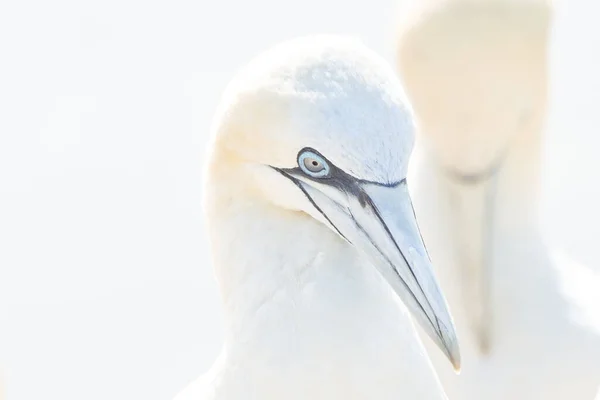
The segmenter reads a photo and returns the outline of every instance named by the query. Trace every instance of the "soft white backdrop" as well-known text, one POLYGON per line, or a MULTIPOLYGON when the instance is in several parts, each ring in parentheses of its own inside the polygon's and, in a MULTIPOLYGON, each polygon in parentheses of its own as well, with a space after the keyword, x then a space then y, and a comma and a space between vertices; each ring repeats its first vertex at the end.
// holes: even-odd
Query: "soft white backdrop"
MULTIPOLYGON (((210 121, 223 88, 238 68, 258 52, 281 40, 309 33, 347 33, 359 36, 370 46, 392 60, 397 3, 393 0, 307 0, 303 1, 179 0, 167 2, 132 0, 76 1, 11 0, 0 2, 0 375, 8 400, 170 399, 180 388, 209 367, 222 344, 218 297, 208 257, 201 207, 201 170, 210 121)), ((600 4, 591 0, 563 0, 558 9, 553 60, 553 98, 549 122, 545 212, 548 237, 578 261, 597 264, 600 232, 600 154, 598 134, 600 118, 600 25, 596 22, 600 4)))

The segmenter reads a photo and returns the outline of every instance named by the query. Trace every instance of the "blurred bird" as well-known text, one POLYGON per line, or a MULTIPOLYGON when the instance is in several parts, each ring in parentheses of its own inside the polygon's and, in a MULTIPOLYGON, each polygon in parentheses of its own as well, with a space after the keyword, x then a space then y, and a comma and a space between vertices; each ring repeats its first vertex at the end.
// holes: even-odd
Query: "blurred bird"
POLYGON ((399 71, 415 110, 419 133, 416 162, 410 169, 416 176, 414 184, 415 207, 441 284, 450 304, 461 340, 463 367, 460 377, 446 372, 436 354, 431 353, 449 399, 521 399, 593 399, 600 374, 599 277, 586 268, 554 256, 543 243, 538 225, 538 189, 548 82, 548 52, 552 11, 550 3, 540 0, 428 1, 402 22, 398 51, 399 71))
POLYGON ((379 399, 446 399, 405 307, 456 367, 461 363, 453 323, 435 279, 416 222, 405 179, 414 138, 412 114, 393 69, 360 44, 348 39, 321 36, 299 39, 278 46, 252 62, 228 88, 215 122, 206 173, 205 208, 215 269, 222 297, 226 331, 224 349, 211 371, 184 390, 176 400, 207 399, 287 399, 379 399))

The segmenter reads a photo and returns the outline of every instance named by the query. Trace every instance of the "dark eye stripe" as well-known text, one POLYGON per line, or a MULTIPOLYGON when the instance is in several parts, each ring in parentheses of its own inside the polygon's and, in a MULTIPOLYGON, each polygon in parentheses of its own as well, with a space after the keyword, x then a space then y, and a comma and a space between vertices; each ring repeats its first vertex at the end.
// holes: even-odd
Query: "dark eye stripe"
POLYGON ((357 183, 369 184, 386 187, 395 187, 406 183, 406 177, 396 181, 380 182, 357 178, 348 174, 329 161, 326 157, 316 150, 309 147, 304 147, 298 154, 297 159, 298 167, 292 168, 274 168, 281 171, 284 171, 289 174, 297 176, 301 175, 317 181, 341 188, 345 188, 346 191, 357 183), (303 160, 309 156, 310 153, 311 159, 313 155, 326 166, 327 173, 316 174, 307 169, 303 164, 303 160))

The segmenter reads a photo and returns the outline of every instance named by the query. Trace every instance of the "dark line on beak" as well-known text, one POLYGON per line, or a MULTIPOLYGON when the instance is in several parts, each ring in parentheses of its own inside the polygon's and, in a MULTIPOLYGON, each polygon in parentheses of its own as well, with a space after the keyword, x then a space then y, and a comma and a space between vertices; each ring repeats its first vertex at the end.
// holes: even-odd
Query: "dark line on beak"
MULTIPOLYGON (((398 272, 391 261, 380 248, 367 232, 358 224, 356 220, 352 214, 350 209, 348 209, 353 221, 354 221, 355 225, 367 238, 370 242, 385 259, 386 261, 397 276, 402 284, 405 286, 406 290, 410 293, 420 309, 427 318, 432 325, 433 326, 437 325, 439 329, 439 324, 434 324, 431 320, 428 314, 424 309, 422 304, 418 300, 408 285, 403 279, 398 272)), ((406 262, 410 270, 411 269, 410 264, 406 262)), ((404 259, 404 257, 401 251, 400 252, 404 259)), ((417 283, 420 287, 418 280, 417 283)))
POLYGON ((309 201, 316 210, 323 215, 323 216, 336 231, 339 235, 349 243, 352 244, 352 242, 346 237, 341 232, 335 225, 322 209, 318 206, 312 198, 307 192, 298 180, 288 174, 284 171, 275 167, 271 167, 279 172, 290 180, 299 188, 309 201))
MULTIPOLYGON (((424 248, 428 258, 431 262, 431 258, 430 256, 426 244, 425 246, 425 242, 423 239, 422 234, 420 230, 420 228, 417 223, 417 230, 421 239, 424 248)), ((416 213, 414 209, 414 207, 411 202, 411 207, 414 219, 417 221, 417 218, 416 213)))
MULTIPOLYGON (((369 196, 365 195, 366 200, 368 204, 371 208, 385 230, 388 236, 392 241, 398 251, 401 255, 416 283, 419 288, 424 296, 425 300, 432 311, 433 309, 418 279, 417 279, 413 269, 411 265, 408 261, 403 252, 399 246, 381 215, 375 204, 374 204, 369 196)), ((442 331, 438 319, 434 314, 435 320, 435 324, 431 319, 429 315, 424 309, 423 307, 409 288, 408 289, 413 296, 423 312, 427 317, 427 318, 433 326, 437 326, 439 335, 443 336, 442 331)), ((394 270, 407 287, 409 286, 404 282, 391 262, 388 260, 394 270)), ((402 182, 406 183, 405 178, 402 182)), ((443 337, 441 339, 443 342, 443 337)), ((373 243, 371 239, 369 239, 373 243)))

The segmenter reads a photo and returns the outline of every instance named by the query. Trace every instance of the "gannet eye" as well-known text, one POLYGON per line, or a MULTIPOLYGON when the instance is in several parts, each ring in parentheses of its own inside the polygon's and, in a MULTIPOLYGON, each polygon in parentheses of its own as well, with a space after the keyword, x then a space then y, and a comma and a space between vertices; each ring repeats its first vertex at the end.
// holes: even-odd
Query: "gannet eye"
POLYGON ((306 174, 312 177, 317 178, 322 178, 328 176, 330 172, 330 168, 326 160, 321 156, 312 151, 308 150, 304 150, 299 154, 298 159, 298 164, 302 171, 306 174))

